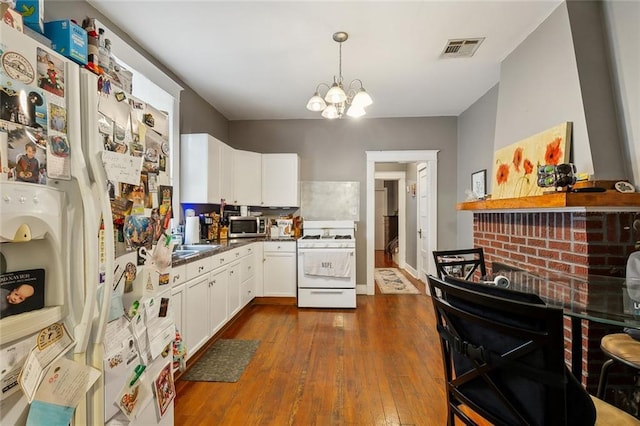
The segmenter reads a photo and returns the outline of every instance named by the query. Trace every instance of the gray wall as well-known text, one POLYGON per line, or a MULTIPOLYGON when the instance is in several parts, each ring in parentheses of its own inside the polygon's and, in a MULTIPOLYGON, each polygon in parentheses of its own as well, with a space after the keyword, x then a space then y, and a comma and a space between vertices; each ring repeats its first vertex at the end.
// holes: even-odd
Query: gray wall
POLYGON ((603 18, 601 3, 586 1, 572 1, 561 5, 502 62, 494 150, 499 149, 565 121, 573 122, 571 156, 579 172, 586 172, 598 179, 621 179, 627 177, 619 165, 623 162, 621 146, 618 135, 608 64, 602 30, 603 18))
MULTIPOLYGON (((438 154, 438 237, 440 241, 456 240, 456 213, 455 215, 457 119, 453 117, 428 117, 424 118, 404 118, 345 120, 290 120, 234 121, 229 123, 230 145, 240 149, 266 153, 271 152, 294 152, 300 155, 301 181, 359 181, 361 186, 360 209, 360 219, 357 232, 357 281, 360 285, 366 282, 366 156, 365 151, 388 150, 441 150, 438 154)), ((407 233, 408 243, 411 235, 415 235, 415 230, 407 233)), ((407 210, 413 209, 408 205, 407 210)))
POLYGON ((640 192, 640 77, 640 56, 638 46, 640 46, 640 2, 634 1, 613 1, 609 0, 604 2, 605 27, 608 49, 611 56, 611 67, 613 87, 621 139, 629 176, 635 184, 636 190, 640 192))
MULTIPOLYGON (((577 164, 590 162, 593 154, 598 179, 615 179, 627 177, 640 191, 640 81, 637 77, 640 73, 638 46, 640 42, 640 2, 606 1, 602 10, 597 2, 571 2, 569 9, 564 3, 513 52, 502 63, 500 83, 459 116, 458 131, 458 201, 464 201, 470 173, 486 167, 490 190, 493 151, 563 121, 574 121, 573 157, 577 164), (601 82, 607 71, 592 62, 611 64, 610 82, 601 82), (603 135, 593 126, 608 129, 610 136, 603 135), (597 104, 599 99, 607 108, 604 112, 597 104), (491 138, 491 126, 495 126, 495 139, 491 138), (578 36, 586 39, 586 45, 581 45, 578 36), (600 33, 601 18, 604 22, 604 32, 600 33), (619 131, 612 130, 611 119, 619 131), (594 89, 593 79, 600 81, 594 89), (614 88, 610 94, 606 88, 614 88), (547 67, 540 64, 554 64, 547 67)), ((472 212, 458 212, 458 247, 472 246, 472 212)))
MULTIPOLYGON (((482 169, 487 169, 487 190, 489 190, 493 171, 493 148, 499 87, 496 85, 491 89, 462 114, 458 118, 458 138, 457 161, 458 166, 457 195, 459 201, 465 201, 467 197, 465 191, 471 189, 471 174, 482 169)), ((469 211, 459 211, 458 216, 457 240, 444 241, 438 248, 443 250, 460 248, 473 247, 473 213, 469 211)))

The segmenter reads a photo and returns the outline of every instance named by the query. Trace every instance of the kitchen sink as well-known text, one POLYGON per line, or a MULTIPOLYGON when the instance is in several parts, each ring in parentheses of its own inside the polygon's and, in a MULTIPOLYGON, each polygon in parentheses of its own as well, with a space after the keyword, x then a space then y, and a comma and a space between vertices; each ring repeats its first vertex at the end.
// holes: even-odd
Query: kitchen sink
POLYGON ((222 246, 217 244, 204 244, 202 245, 180 245, 174 246, 174 249, 172 253, 172 257, 175 261, 175 259, 186 259, 192 257, 201 253, 213 251, 222 246))
POLYGON ((201 252, 214 250, 222 246, 218 244, 203 244, 199 245, 195 244, 190 244, 188 245, 179 245, 174 247, 174 253, 177 251, 190 251, 201 252))
POLYGON ((182 249, 178 249, 180 250, 175 250, 172 254, 173 256, 182 257, 187 257, 200 253, 200 251, 196 250, 182 249))

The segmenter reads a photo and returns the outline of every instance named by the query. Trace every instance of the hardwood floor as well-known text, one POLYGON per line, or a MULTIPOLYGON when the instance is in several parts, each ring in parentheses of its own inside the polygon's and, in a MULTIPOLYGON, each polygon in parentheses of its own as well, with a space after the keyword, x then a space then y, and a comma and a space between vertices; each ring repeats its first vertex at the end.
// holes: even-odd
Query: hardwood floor
POLYGON ((299 309, 295 306, 256 304, 249 306, 239 318, 218 337, 223 338, 260 340, 260 345, 238 383, 194 382, 178 380, 175 407, 175 425, 442 425, 446 423, 444 386, 440 354, 430 299, 424 295, 424 284, 420 295, 357 295, 357 309, 299 309))

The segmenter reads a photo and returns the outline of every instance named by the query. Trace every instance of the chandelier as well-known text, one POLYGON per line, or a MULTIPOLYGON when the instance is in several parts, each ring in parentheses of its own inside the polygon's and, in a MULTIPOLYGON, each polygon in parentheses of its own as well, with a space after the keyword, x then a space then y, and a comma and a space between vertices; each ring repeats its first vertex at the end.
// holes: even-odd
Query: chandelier
POLYGON ((333 83, 330 87, 327 83, 321 83, 317 86, 314 94, 309 100, 306 106, 308 110, 316 112, 321 111, 322 117, 330 119, 341 118, 345 112, 348 116, 356 118, 365 115, 366 113, 364 108, 372 104, 373 102, 369 94, 365 91, 362 81, 358 79, 353 79, 346 87, 346 91, 343 84, 342 67, 342 43, 348 39, 348 34, 345 32, 337 32, 333 34, 333 40, 339 44, 339 72, 338 77, 334 76, 333 83), (328 89, 324 97, 320 97, 320 88, 324 86, 328 89))

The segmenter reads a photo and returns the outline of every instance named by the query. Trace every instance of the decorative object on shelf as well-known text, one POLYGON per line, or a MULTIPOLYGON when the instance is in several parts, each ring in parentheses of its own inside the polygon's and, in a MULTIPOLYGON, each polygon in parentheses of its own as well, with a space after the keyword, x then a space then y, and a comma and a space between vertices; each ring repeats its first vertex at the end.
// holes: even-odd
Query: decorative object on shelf
POLYGON ((473 194, 475 197, 475 199, 484 199, 486 196, 486 169, 485 169, 472 173, 471 178, 471 185, 473 194))
POLYGON ((314 95, 309 100, 306 106, 308 110, 316 112, 322 111, 322 117, 330 119, 341 118, 345 112, 349 116, 355 118, 365 115, 365 108, 373 103, 371 98, 364 88, 361 79, 354 79, 347 85, 346 90, 343 84, 342 67, 342 43, 348 39, 348 33, 340 31, 333 34, 333 40, 339 43, 339 70, 338 77, 334 76, 333 84, 330 86, 324 82, 317 85, 314 95), (320 90, 321 86, 326 86, 328 90, 323 99, 320 95, 320 90))
POLYGON ((554 166, 568 162, 569 156, 572 122, 564 122, 554 127, 503 148, 494 153, 494 167, 492 183, 492 199, 514 198, 539 195, 543 194, 543 188, 538 185, 535 172, 539 166, 548 165, 554 166))
POLYGON ((618 181, 620 182, 616 182, 614 186, 617 191, 623 193, 630 193, 635 192, 635 187, 631 184, 629 182, 623 181, 618 181))
POLYGON ((569 164, 547 165, 538 166, 537 171, 537 183, 540 188, 560 188, 573 186, 576 182, 576 169, 574 164, 568 163, 569 164))

